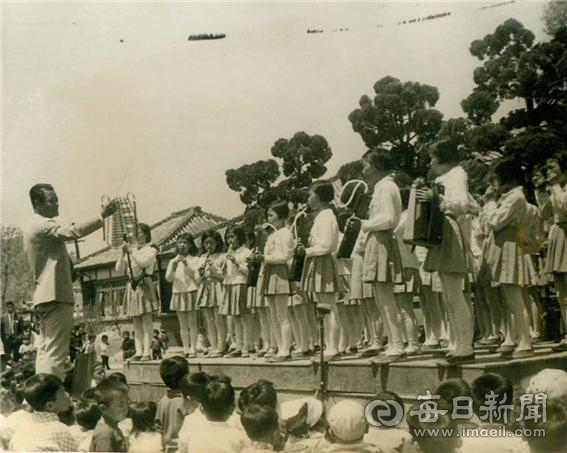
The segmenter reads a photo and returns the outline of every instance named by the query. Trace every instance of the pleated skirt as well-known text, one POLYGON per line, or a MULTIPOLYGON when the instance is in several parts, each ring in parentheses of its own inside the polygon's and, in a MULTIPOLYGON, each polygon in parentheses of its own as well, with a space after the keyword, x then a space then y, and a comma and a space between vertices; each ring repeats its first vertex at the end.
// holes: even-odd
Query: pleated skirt
POLYGON ((249 314, 250 311, 247 305, 248 287, 244 284, 236 284, 234 285, 223 285, 223 296, 221 305, 219 307, 219 314, 229 316, 240 316, 249 314))
POLYGON ((212 308, 217 307, 221 304, 223 295, 222 284, 220 280, 215 278, 205 278, 202 282, 197 295, 197 308, 212 308))
POLYGON ((536 273, 530 255, 526 254, 516 242, 507 241, 498 245, 494 241, 488 252, 487 261, 490 268, 493 281, 497 283, 521 286, 531 286, 535 284, 536 280, 536 273))
POLYGON ((170 310, 174 311, 183 312, 189 312, 193 311, 197 309, 197 299, 198 291, 194 289, 194 291, 178 293, 173 293, 170 304, 170 310))
POLYGON ((370 298, 373 299, 373 288, 371 283, 363 282, 362 277, 363 260, 361 256, 357 256, 352 258, 352 266, 350 282, 349 298, 353 301, 360 303, 362 300, 370 298))
POLYGON ((247 300, 246 304, 249 309, 255 309, 266 308, 268 307, 266 297, 262 296, 259 291, 258 287, 247 287, 247 300))
POLYGON ((288 300, 288 307, 292 307, 310 304, 314 302, 313 301, 309 294, 302 292, 298 282, 291 282, 292 293, 288 300))
POLYGON ((343 289, 342 298, 338 301, 346 306, 356 306, 360 305, 360 299, 353 299, 350 295, 350 290, 352 282, 352 275, 343 274, 339 276, 339 280, 341 285, 343 289))
POLYGON ((399 294, 408 293, 419 294, 418 287, 419 285, 415 281, 414 277, 413 277, 408 280, 404 281, 405 282, 395 284, 394 289, 394 293, 399 294))
POLYGON ((440 293, 442 292, 441 283, 439 276, 437 272, 429 272, 425 271, 422 264, 420 271, 421 285, 424 286, 431 287, 431 291, 435 292, 440 293))
POLYGON ((549 232, 548 247, 545 262, 545 273, 567 273, 567 223, 562 223, 560 224, 555 224, 550 228, 549 232))
POLYGON ((289 271, 287 265, 283 264, 265 264, 260 275, 257 287, 259 288, 259 294, 266 296, 269 295, 278 295, 291 294, 292 292, 289 276, 289 271))
POLYGON ((309 293, 334 293, 339 292, 342 288, 338 276, 335 258, 330 254, 326 255, 310 257, 306 257, 301 280, 301 291, 309 293))
POLYGON ((443 239, 441 243, 429 248, 424 264, 424 271, 431 272, 456 273, 464 274, 468 273, 468 264, 461 231, 457 221, 451 217, 445 215, 443 223, 443 239))
POLYGON ((158 304, 156 291, 154 283, 149 275, 139 282, 135 290, 132 289, 130 283, 128 283, 126 291, 126 315, 135 317, 154 312, 158 310, 158 304))
POLYGON ((403 271, 401 257, 397 240, 393 232, 389 231, 370 232, 367 237, 362 269, 362 278, 363 282, 374 283, 374 282, 387 283, 401 283, 403 271))

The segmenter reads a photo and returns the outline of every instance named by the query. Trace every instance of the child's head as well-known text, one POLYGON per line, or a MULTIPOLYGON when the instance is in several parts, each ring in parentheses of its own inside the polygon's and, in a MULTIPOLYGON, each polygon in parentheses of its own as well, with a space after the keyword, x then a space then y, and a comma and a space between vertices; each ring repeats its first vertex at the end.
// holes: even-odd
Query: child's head
POLYGON ((320 400, 312 397, 294 400, 289 400, 282 403, 280 407, 283 427, 288 434, 298 437, 302 437, 308 434, 310 430, 317 431, 324 422, 323 411, 323 406, 320 400))
POLYGON ((22 343, 26 345, 29 345, 30 343, 30 338, 28 337, 23 337, 22 339, 22 343))
POLYGON ((95 393, 95 398, 102 414, 105 418, 109 418, 117 423, 128 417, 128 387, 117 379, 111 379, 105 378, 96 386, 95 393))
POLYGON ((190 256, 195 256, 198 254, 198 250, 193 235, 189 233, 181 233, 177 239, 176 244, 177 253, 183 256, 192 255, 190 256))
POLYGON ((99 408, 97 402, 91 399, 83 399, 76 403, 75 408, 75 418, 78 425, 85 430, 93 430, 97 424, 100 419, 102 415, 99 408))
POLYGON ((271 204, 267 212, 267 218, 268 222, 274 226, 279 225, 284 225, 286 221, 289 217, 289 206, 287 202, 282 200, 278 200, 271 204))
POLYGON ((213 376, 205 386, 203 391, 202 406, 207 419, 211 421, 226 421, 234 411, 235 405, 235 391, 231 384, 230 378, 223 376, 213 376))
POLYGON ((493 176, 493 181, 496 189, 500 192, 505 192, 516 186, 523 184, 523 172, 520 164, 517 160, 510 158, 506 158, 497 162, 492 170, 493 176))
POLYGON ((152 238, 151 234, 151 230, 150 226, 144 223, 139 223, 137 226, 137 238, 138 244, 143 245, 151 242, 152 238))
POLYGON ((407 414, 406 419, 410 433, 418 444, 422 453, 453 453, 458 449, 461 443, 457 433, 457 424, 451 417, 451 413, 448 403, 443 400, 438 400, 438 410, 448 410, 444 415, 439 414, 437 421, 430 420, 422 421, 419 420, 419 414, 421 414, 420 403, 417 401, 407 414), (435 432, 439 433, 439 430, 447 430, 446 433, 452 433, 452 436, 448 436, 431 434, 435 432), (411 415, 412 411, 415 415, 411 415))
POLYGON ((327 439, 332 443, 354 443, 361 442, 368 429, 368 424, 365 417, 365 410, 363 406, 357 402, 350 400, 343 400, 334 405, 329 411, 327 419, 328 424, 327 433, 327 439))
POLYGON ((41 412, 46 412, 59 413, 68 410, 71 404, 70 398, 64 390, 62 381, 56 376, 49 374, 40 373, 27 379, 24 385, 24 396, 29 405, 36 411, 41 412))
MULTIPOLYGON (((393 422, 395 417, 400 417, 400 421, 402 421, 404 406, 403 400, 397 393, 389 391, 383 391, 376 394, 373 400, 376 400, 386 402, 391 405, 390 401, 392 401, 399 406, 399 411, 393 410, 391 418, 393 422)), ((387 425, 382 426, 386 429, 388 429, 387 425)))
POLYGON ((495 374, 486 374, 479 377, 473 381, 472 385, 473 407, 475 414, 482 415, 483 413, 480 409, 480 407, 486 405, 487 397, 492 391, 496 396, 496 406, 514 404, 513 397, 513 385, 511 380, 502 376, 502 375, 493 373, 495 374))
POLYGON ((320 209, 322 205, 327 205, 331 203, 334 199, 334 190, 333 186, 330 182, 325 180, 321 180, 316 182, 310 187, 308 200, 307 202, 309 207, 314 211, 316 211, 320 209))
POLYGON ((446 380, 439 385, 435 391, 434 394, 439 396, 449 404, 452 411, 454 398, 459 397, 467 397, 472 398, 472 393, 470 385, 466 381, 461 378, 452 378, 446 380))
POLYGON ((530 431, 532 435, 525 437, 532 453, 565 453, 567 450, 567 401, 561 398, 555 399, 547 400, 546 405, 546 422, 542 419, 536 420, 533 418, 525 419, 523 427, 527 435, 530 431), (543 436, 535 434, 545 432, 543 436))
POLYGON ((126 330, 122 332, 122 337, 125 339, 129 339, 130 336, 129 331, 126 330))
POLYGON ((158 337, 159 335, 159 331, 156 329, 153 330, 153 335, 154 337, 158 337))
POLYGON ((152 432, 156 430, 155 424, 155 420, 157 409, 157 404, 153 401, 136 402, 130 406, 130 414, 132 421, 132 431, 134 434, 144 432, 152 432))
POLYGON ((89 334, 88 333, 87 338, 90 343, 94 343, 96 340, 96 335, 94 334, 89 334))
POLYGON ((178 356, 166 358, 160 363, 160 376, 165 385, 171 389, 176 390, 180 389, 180 384, 182 380, 189 372, 189 366, 188 362, 184 357, 178 356))
POLYGON ((231 230, 228 236, 228 240, 233 249, 237 249, 246 243, 246 235, 244 227, 240 225, 235 225, 231 230))
POLYGON ((277 393, 272 382, 261 379, 245 388, 241 393, 238 402, 238 409, 243 412, 248 405, 253 404, 265 405, 275 409, 277 406, 277 393))
POLYGON ((252 441, 263 442, 270 444, 278 450, 282 448, 284 443, 276 410, 272 407, 260 404, 250 404, 245 410, 241 416, 241 423, 248 436, 252 441))
POLYGON ((210 230, 203 234, 202 239, 203 248, 205 252, 213 254, 214 253, 221 253, 224 248, 224 244, 221 236, 219 232, 214 230, 210 230))
POLYGON ((202 402, 206 385, 209 382, 210 378, 208 374, 202 371, 191 373, 192 374, 186 374, 181 380, 179 387, 183 395, 192 399, 200 403, 202 402))
POLYGON ((102 335, 101 337, 101 341, 104 343, 108 343, 109 339, 108 341, 108 335, 102 335))
POLYGON ((114 379, 118 381, 127 386, 128 386, 127 378, 126 378, 125 374, 124 374, 120 372, 112 372, 106 376, 106 379, 114 379))
POLYGON ((362 172, 363 177, 368 181, 376 180, 379 177, 391 173, 395 168, 390 151, 383 148, 376 147, 366 152, 363 156, 362 161, 363 165, 362 172))
POLYGON ((433 144, 429 152, 431 159, 431 168, 437 176, 442 175, 460 162, 461 158, 458 148, 455 142, 451 140, 440 140, 433 144))

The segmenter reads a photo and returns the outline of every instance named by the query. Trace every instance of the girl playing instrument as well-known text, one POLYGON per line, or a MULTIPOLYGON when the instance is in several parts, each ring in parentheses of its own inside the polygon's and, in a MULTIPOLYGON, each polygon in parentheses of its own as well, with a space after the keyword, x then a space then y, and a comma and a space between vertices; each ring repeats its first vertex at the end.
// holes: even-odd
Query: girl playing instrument
POLYGON ((150 245, 151 237, 151 231, 149 225, 140 223, 137 230, 137 243, 131 244, 124 244, 121 256, 116 263, 115 268, 117 272, 129 272, 130 267, 132 272, 126 288, 126 314, 132 317, 133 321, 135 346, 136 353, 130 360, 151 360, 152 327, 152 314, 158 307, 155 287, 152 278, 153 271, 157 260, 157 250, 150 245))
POLYGON ((169 261, 165 277, 168 282, 172 283, 172 296, 170 304, 170 309, 176 312, 180 327, 181 338, 184 350, 185 356, 189 358, 194 358, 197 356, 195 348, 197 341, 198 331, 197 292, 201 279, 199 272, 199 268, 201 261, 198 255, 198 251, 192 235, 188 233, 182 233, 177 240, 177 256, 169 261))
POLYGON ((222 252, 223 248, 223 242, 219 233, 213 230, 205 233, 201 239, 204 246, 205 252, 202 256, 198 270, 201 277, 201 283, 198 291, 197 302, 197 306, 202 311, 207 327, 207 334, 212 347, 211 358, 218 358, 224 355, 227 334, 226 317, 219 314, 219 307, 222 297, 222 283, 223 277, 222 266, 224 259, 222 252))

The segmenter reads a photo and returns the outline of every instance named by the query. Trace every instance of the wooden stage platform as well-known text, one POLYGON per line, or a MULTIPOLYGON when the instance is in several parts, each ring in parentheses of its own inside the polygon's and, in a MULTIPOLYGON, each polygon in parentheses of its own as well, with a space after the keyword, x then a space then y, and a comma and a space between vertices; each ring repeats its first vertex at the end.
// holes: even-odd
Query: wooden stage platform
MULTIPOLYGON (((341 361, 331 362, 328 366, 328 385, 329 397, 367 398, 381 390, 389 390, 397 393, 406 400, 412 400, 427 389, 433 391, 438 384, 448 378, 461 377, 470 382, 477 377, 487 373, 499 373, 510 378, 518 388, 524 379, 545 368, 559 368, 567 371, 567 352, 557 353, 550 350, 552 343, 542 343, 535 346, 535 356, 529 358, 506 360, 484 348, 475 349, 477 359, 475 363, 452 367, 444 366, 442 359, 425 354, 387 365, 374 365, 367 359, 359 359, 353 356, 346 356, 341 361)), ((319 364, 304 359, 274 364, 268 363, 261 358, 211 359, 200 357, 189 361, 191 371, 202 370, 210 374, 224 373, 230 376, 236 389, 241 389, 261 378, 273 382, 284 399, 313 394, 320 386, 319 364)), ((153 399, 157 401, 166 391, 159 375, 159 361, 125 362, 123 370, 130 384, 133 399, 153 399)))

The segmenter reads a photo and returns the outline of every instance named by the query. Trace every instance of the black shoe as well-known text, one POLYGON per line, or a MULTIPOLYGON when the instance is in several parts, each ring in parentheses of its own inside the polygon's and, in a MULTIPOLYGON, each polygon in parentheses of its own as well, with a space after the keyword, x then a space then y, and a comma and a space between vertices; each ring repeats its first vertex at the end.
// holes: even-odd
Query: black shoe
POLYGON ((447 364, 452 366, 455 365, 460 365, 474 363, 475 361, 475 354, 474 353, 464 356, 458 356, 454 355, 446 356, 445 360, 447 364))
POLYGON ((566 352, 567 350, 567 340, 566 342, 565 340, 560 343, 559 344, 552 347, 551 348, 552 351, 557 352, 566 352))

